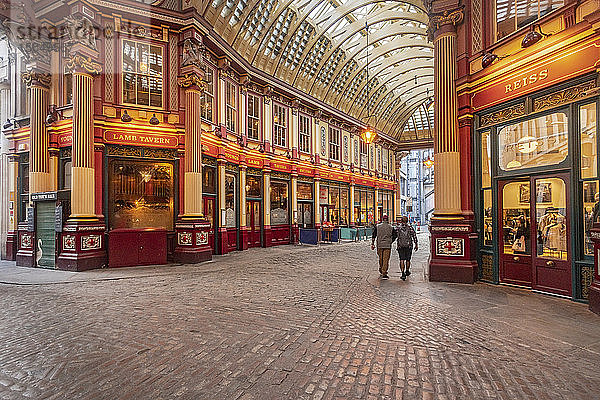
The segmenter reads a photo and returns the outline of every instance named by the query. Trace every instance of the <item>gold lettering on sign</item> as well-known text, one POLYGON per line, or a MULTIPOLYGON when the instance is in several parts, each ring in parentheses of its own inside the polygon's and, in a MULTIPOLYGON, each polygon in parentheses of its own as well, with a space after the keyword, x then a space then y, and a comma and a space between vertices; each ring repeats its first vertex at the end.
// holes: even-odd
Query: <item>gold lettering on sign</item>
POLYGON ((548 76, 549 70, 545 69, 538 72, 522 78, 512 82, 505 85, 505 93, 513 92, 533 84, 539 81, 545 80, 548 76))

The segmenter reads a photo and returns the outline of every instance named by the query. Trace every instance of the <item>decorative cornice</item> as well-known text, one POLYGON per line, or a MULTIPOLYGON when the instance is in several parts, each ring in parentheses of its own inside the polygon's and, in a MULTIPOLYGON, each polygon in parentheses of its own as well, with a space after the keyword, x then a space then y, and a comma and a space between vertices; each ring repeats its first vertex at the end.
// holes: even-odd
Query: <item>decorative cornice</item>
POLYGON ((51 74, 37 71, 29 71, 22 74, 22 78, 28 87, 39 86, 46 88, 49 88, 51 83, 51 74))
POLYGON ((516 118, 520 117, 525 115, 525 103, 520 103, 509 107, 505 108, 492 113, 486 114, 481 116, 480 121, 480 127, 484 127, 493 125, 516 118))
POLYGON ((67 69, 74 71, 85 72, 92 74, 98 74, 102 72, 102 65, 92 60, 91 57, 87 57, 77 54, 67 59, 66 64, 67 69))
POLYGON ((177 81, 178 85, 185 89, 196 89, 203 92, 206 90, 206 83, 198 74, 194 73, 188 73, 183 76, 179 77, 177 81))
POLYGON ((444 26, 449 25, 456 26, 463 22, 464 18, 464 13, 463 8, 459 8, 452 11, 445 11, 442 13, 430 14, 430 25, 428 31, 428 35, 431 40, 433 39, 434 33, 444 26))

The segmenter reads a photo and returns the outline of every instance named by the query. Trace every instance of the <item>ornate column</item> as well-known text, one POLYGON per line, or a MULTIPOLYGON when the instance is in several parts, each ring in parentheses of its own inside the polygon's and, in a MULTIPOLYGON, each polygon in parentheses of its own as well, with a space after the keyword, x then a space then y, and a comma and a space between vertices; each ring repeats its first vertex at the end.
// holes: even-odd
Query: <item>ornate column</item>
POLYGON ((248 249, 248 235, 249 233, 247 225, 247 213, 246 190, 246 186, 247 166, 241 164, 240 167, 239 192, 240 194, 240 239, 241 242, 239 246, 240 250, 244 250, 248 249))
POLYGON ((217 210, 216 210, 218 217, 218 254, 228 254, 228 240, 227 229, 223 218, 223 214, 226 209, 226 183, 225 185, 226 177, 226 161, 223 154, 219 154, 219 158, 217 161, 217 194, 218 192, 217 201, 217 210))
POLYGON ((270 199, 270 168, 265 165, 263 177, 263 203, 264 209, 263 216, 264 214, 263 227, 263 247, 272 247, 272 235, 270 223, 270 214, 271 210, 270 199))
POLYGON ((315 192, 314 199, 315 204, 314 209, 314 225, 317 232, 317 244, 321 239, 321 223, 320 192, 320 176, 316 173, 314 180, 314 188, 315 192))
POLYGON ((461 190, 471 190, 471 188, 461 188, 461 160, 458 119, 458 105, 456 88, 457 68, 457 26, 461 24, 464 18, 463 9, 443 11, 432 16, 431 20, 434 37, 434 91, 435 111, 434 128, 435 193, 435 207, 430 229, 431 235, 430 280, 464 283, 472 283, 476 280, 477 266, 473 252, 475 243, 472 239, 473 223, 463 217, 461 201, 461 190))
POLYGON ((185 104, 185 137, 184 170, 184 196, 183 213, 179 215, 176 224, 177 241, 174 253, 174 261, 181 263, 195 263, 212 259, 212 250, 209 243, 210 222, 203 216, 202 189, 202 135, 201 120, 198 111, 201 106, 201 97, 205 87, 203 71, 201 67, 203 54, 202 45, 195 31, 189 31, 184 34, 185 39, 183 43, 184 55, 182 74, 178 80, 178 85, 184 90, 185 104))
POLYGON ((291 224, 291 232, 290 243, 297 244, 299 239, 298 212, 298 175, 296 170, 295 172, 295 167, 293 167, 291 178, 291 215, 292 219, 291 224))
POLYGON ((74 52, 67 61, 66 66, 72 71, 73 87, 72 162, 71 191, 71 214, 63 229, 60 244, 61 249, 57 265, 59 269, 78 271, 104 267, 107 263, 107 258, 105 240, 105 225, 102 216, 96 214, 95 198, 97 185, 102 185, 101 181, 97 182, 94 158, 94 122, 93 105, 94 91, 93 84, 94 76, 102 71, 101 65, 92 59, 93 52, 74 52))
POLYGON ((50 171, 50 165, 48 153, 49 141, 49 137, 46 130, 45 118, 49 108, 49 90, 51 82, 51 75, 43 70, 35 68, 23 74, 23 78, 30 90, 30 105, 31 109, 30 122, 30 160, 29 183, 29 194, 49 191, 51 186, 50 171))

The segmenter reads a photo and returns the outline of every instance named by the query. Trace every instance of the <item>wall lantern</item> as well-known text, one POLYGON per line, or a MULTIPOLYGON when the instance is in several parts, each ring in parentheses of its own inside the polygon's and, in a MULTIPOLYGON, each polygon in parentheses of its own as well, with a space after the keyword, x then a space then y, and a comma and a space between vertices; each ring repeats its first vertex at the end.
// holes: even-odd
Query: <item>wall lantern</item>
POLYGON ((430 168, 434 166, 434 161, 429 158, 423 162, 423 165, 427 168, 429 169, 430 168))
POLYGON ((361 137, 363 141, 367 144, 369 144, 373 143, 373 142, 377 136, 376 132, 372 129, 372 128, 368 127, 361 133, 361 137))
POLYGON ((521 46, 522 48, 526 48, 532 46, 544 37, 548 37, 552 34, 547 34, 543 32, 542 33, 541 26, 538 24, 533 24, 532 27, 531 31, 526 34, 522 41, 521 46), (536 25, 537 27, 539 32, 535 31, 536 25))
POLYGON ((130 122, 132 121, 132 117, 127 113, 127 110, 123 110, 123 112, 121 116, 121 121, 124 122, 130 122))
POLYGON ((488 52, 487 52, 483 55, 482 62, 482 68, 486 68, 490 65, 496 60, 498 59, 498 56, 495 54, 488 52))
POLYGON ((158 118, 157 119, 156 114, 152 114, 154 115, 150 118, 149 123, 152 125, 158 125, 160 122, 158 118))

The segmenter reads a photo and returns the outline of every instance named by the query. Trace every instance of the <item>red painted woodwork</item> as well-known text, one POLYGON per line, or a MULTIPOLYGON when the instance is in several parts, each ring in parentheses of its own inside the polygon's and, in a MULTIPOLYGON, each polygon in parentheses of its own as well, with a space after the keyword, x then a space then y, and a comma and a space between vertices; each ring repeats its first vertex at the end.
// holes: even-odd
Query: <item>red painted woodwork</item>
POLYGON ((292 239, 291 237, 290 243, 294 244, 298 244, 299 242, 299 226, 296 224, 292 226, 292 239))
POLYGON ((272 246, 284 244, 290 244, 290 225, 278 225, 276 226, 271 226, 271 244, 272 246))
POLYGON ((590 310, 600 315, 600 244, 600 224, 594 224, 594 226, 591 230, 590 237, 594 244, 594 255, 593 278, 592 282, 589 288, 588 296, 589 306, 590 310))
POLYGON ((212 254, 217 254, 215 228, 217 225, 217 216, 215 211, 216 209, 216 198, 212 196, 205 196, 203 199, 203 208, 205 216, 210 224, 209 241, 209 245, 212 250, 212 254))
POLYGON ((431 254, 429 266, 429 280, 432 281, 462 283, 474 283, 477 278, 477 272, 478 266, 475 255, 477 243, 477 234, 474 233, 472 221, 467 221, 458 217, 454 220, 438 219, 434 217, 431 221, 430 230, 431 235, 430 238, 431 254), (438 241, 443 241, 448 239, 455 239, 461 241, 463 247, 462 254, 454 255, 444 254, 442 247, 439 251, 437 247, 438 241))
POLYGON ((158 265, 167 263, 167 230, 158 228, 148 228, 144 229, 116 229, 109 232, 109 267, 139 266, 144 265, 158 265))
POLYGON ((261 206, 260 201, 254 200, 247 200, 247 230, 248 238, 247 242, 249 248, 261 246, 261 225, 260 223, 262 215, 261 214, 261 206))
POLYGON ((249 231, 247 227, 241 227, 240 230, 240 245, 239 249, 242 250, 246 250, 248 249, 249 241, 249 231))
POLYGON ((103 213, 102 209, 103 199, 103 180, 104 168, 103 161, 104 159, 102 150, 97 150, 94 152, 95 186, 95 211, 96 215, 102 215, 103 213))
POLYGON ((226 254, 229 252, 228 237, 228 233, 226 228, 219 228, 218 231, 218 241, 217 239, 218 247, 217 252, 222 255, 226 254))
POLYGON ((263 229, 263 247, 270 247, 273 245, 272 242, 272 233, 271 226, 265 225, 263 229))
POLYGON ((58 269, 72 271, 82 271, 91 269, 102 268, 107 265, 107 248, 104 221, 83 222, 79 221, 68 221, 63 227, 59 244, 60 252, 56 265, 58 269))
POLYGON ((227 228, 227 232, 226 236, 227 240, 226 245, 227 243, 227 252, 231 252, 236 250, 238 249, 237 236, 237 232, 238 232, 237 228, 227 228))
POLYGON ((18 223, 17 239, 18 243, 17 242, 16 264, 18 266, 35 267, 35 261, 33 255, 33 246, 35 242, 35 232, 28 231, 28 225, 26 222, 18 223))
POLYGON ((16 257, 17 245, 16 237, 16 233, 13 231, 9 231, 7 232, 6 253, 6 260, 14 261, 16 257))
POLYGON ((512 180, 500 181, 498 185, 498 211, 497 220, 499 224, 498 252, 499 256, 499 279, 500 283, 505 283, 528 287, 532 286, 532 261, 531 251, 536 247, 529 245, 529 254, 505 254, 504 248, 505 244, 503 228, 503 216, 504 212, 503 197, 504 187, 508 184, 521 182, 524 184, 529 184, 529 180, 520 180, 512 180))

